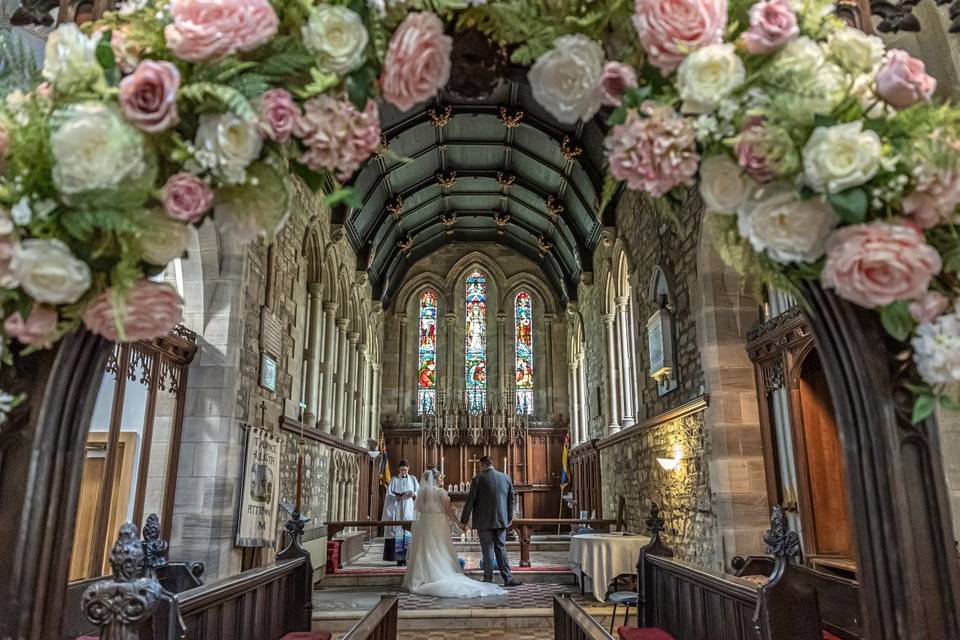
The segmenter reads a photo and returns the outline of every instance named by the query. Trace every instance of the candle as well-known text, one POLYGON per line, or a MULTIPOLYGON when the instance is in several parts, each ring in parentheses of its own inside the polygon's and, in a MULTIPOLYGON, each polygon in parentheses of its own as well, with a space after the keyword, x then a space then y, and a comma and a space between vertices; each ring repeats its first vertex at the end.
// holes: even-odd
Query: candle
POLYGON ((507 470, 507 457, 505 456, 503 460, 503 469, 505 473, 507 470))
POLYGON ((441 456, 440 469, 440 475, 444 475, 445 462, 445 458, 441 456))

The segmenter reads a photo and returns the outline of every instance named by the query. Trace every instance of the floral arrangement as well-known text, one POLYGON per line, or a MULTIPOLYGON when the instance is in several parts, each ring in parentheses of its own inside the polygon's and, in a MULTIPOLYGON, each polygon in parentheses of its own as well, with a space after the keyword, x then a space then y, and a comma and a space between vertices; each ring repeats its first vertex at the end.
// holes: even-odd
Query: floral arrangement
POLYGON ((534 97, 561 124, 592 119, 606 106, 612 130, 606 142, 611 179, 659 200, 699 183, 717 245, 726 259, 773 285, 789 289, 810 278, 860 306, 877 310, 890 335, 909 342, 924 384, 916 387, 915 419, 927 417, 938 403, 957 408, 946 387, 960 381, 960 243, 956 229, 960 194, 960 110, 930 103, 936 85, 920 61, 838 21, 826 0, 765 0, 741 6, 722 0, 455 0, 129 0, 94 24, 60 26, 48 39, 40 84, 8 95, 0 111, 0 297, 5 347, 12 339, 28 349, 45 348, 81 325, 112 340, 148 339, 166 333, 180 318, 180 300, 172 288, 153 279, 167 263, 183 254, 207 218, 241 243, 275 234, 286 218, 291 174, 327 193, 328 202, 357 199, 345 183, 381 145, 378 98, 404 111, 434 96, 449 81, 454 37, 462 30, 479 31, 525 67, 534 97))

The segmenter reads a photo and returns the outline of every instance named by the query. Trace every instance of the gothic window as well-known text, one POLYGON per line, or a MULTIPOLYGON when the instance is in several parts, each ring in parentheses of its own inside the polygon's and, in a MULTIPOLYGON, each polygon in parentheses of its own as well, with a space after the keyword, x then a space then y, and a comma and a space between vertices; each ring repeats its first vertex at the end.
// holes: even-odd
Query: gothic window
POLYGON ((467 407, 472 414, 484 411, 486 401, 487 379, 486 338, 487 289, 485 276, 477 270, 466 277, 465 314, 465 387, 467 407))
POLYGON ((515 356, 516 388, 516 411, 518 415, 533 414, 533 343, 532 300, 530 294, 526 292, 519 292, 515 299, 515 356))
POLYGON ((437 351, 437 317, 438 313, 437 296, 432 290, 426 290, 421 294, 419 302, 418 349, 418 394, 417 399, 418 415, 431 415, 435 412, 437 382, 436 377, 437 351))

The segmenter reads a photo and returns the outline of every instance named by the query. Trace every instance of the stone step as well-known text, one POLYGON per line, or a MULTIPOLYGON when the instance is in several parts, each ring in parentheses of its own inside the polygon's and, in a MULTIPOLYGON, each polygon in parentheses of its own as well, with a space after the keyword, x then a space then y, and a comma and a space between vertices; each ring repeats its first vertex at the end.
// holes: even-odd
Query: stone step
MULTIPOLYGON (((543 638, 552 637, 553 615, 553 608, 537 608, 457 609, 399 610, 398 628, 403 631, 449 629, 453 638, 456 629, 544 629, 543 638)), ((348 630, 365 615, 366 611, 327 611, 313 613, 312 630, 322 630, 336 633, 348 630)), ((588 613, 606 627, 610 626, 611 607, 599 605, 585 608, 588 613)), ((615 626, 623 623, 622 614, 618 614, 615 626)), ((631 623, 635 619, 631 614, 631 623)))
MULTIPOLYGON (((332 588, 366 586, 389 586, 398 587, 402 584, 403 572, 377 573, 348 573, 329 574, 324 576, 319 583, 323 588, 332 588)), ((549 583, 569 585, 576 584, 576 577, 571 571, 563 570, 540 570, 532 571, 514 570, 517 577, 525 582, 533 584, 545 584, 549 583)), ((476 579, 482 578, 482 572, 478 570, 467 570, 465 574, 476 579)))

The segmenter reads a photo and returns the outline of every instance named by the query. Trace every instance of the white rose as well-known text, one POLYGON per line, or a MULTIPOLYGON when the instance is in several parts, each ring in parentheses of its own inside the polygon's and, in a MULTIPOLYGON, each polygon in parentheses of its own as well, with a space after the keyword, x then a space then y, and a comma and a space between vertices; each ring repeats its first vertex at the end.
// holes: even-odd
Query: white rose
POLYGON ((678 68, 677 81, 680 96, 684 100, 683 107, 684 112, 697 114, 710 112, 720 105, 723 100, 744 83, 745 77, 745 70, 743 62, 736 54, 734 44, 724 43, 710 45, 697 50, 686 57, 678 68))
POLYGON ((554 40, 554 48, 539 57, 529 71, 528 76, 534 98, 560 123, 573 124, 579 119, 586 121, 592 118, 600 108, 602 96, 600 84, 604 63, 604 51, 598 43, 583 35, 561 36, 554 40))
POLYGON ((53 181, 62 194, 71 195, 101 189, 115 189, 126 181, 142 177, 146 169, 143 141, 141 134, 125 122, 114 110, 100 102, 85 102, 70 106, 54 115, 56 120, 62 118, 62 124, 51 133, 50 139, 52 155, 54 160, 53 181))
POLYGON ((821 198, 802 200, 793 186, 787 183, 777 183, 758 188, 738 210, 738 230, 741 236, 749 240, 754 250, 767 253, 770 258, 780 263, 803 262, 815 261, 825 253, 825 240, 839 221, 831 206, 821 198))
POLYGON ((876 119, 892 117, 897 111, 883 100, 879 98, 876 92, 875 75, 872 73, 862 73, 854 79, 849 93, 856 98, 866 117, 876 119))
POLYGON ((196 136, 196 146, 210 155, 214 160, 216 172, 229 183, 243 183, 245 176, 245 170, 249 164, 259 156, 262 146, 262 141, 257 126, 229 112, 221 114, 201 116, 196 136))
POLYGON ((317 55, 322 67, 332 72, 343 75, 360 67, 363 63, 364 53, 369 40, 368 33, 359 14, 343 6, 321 5, 311 11, 307 24, 302 27, 302 35, 304 43, 308 50, 317 55))
POLYGON ((20 286, 37 302, 51 304, 68 304, 76 302, 89 288, 91 283, 91 274, 87 264, 76 258, 64 242, 54 239, 28 239, 23 241, 15 248, 11 268, 20 282, 20 286))
POLYGON ((866 34, 858 29, 847 27, 832 33, 827 40, 826 49, 831 58, 847 70, 853 73, 863 73, 877 69, 883 60, 884 50, 884 44, 879 37, 866 34))
POLYGON ((819 127, 814 130, 803 151, 804 180, 808 186, 820 192, 837 193, 866 183, 876 174, 880 166, 882 146, 879 135, 871 130, 863 130, 861 120, 827 127, 819 127))
POLYGON ((815 115, 828 114, 845 98, 849 81, 841 68, 828 60, 820 46, 810 38, 800 37, 787 44, 765 71, 770 75, 770 84, 779 88, 772 96, 774 104, 788 116, 802 122, 812 122, 815 115))
POLYGON ((177 258, 181 257, 193 243, 197 233, 196 229, 193 225, 181 223, 168 217, 162 212, 157 212, 154 217, 155 228, 142 242, 143 257, 146 262, 159 266, 165 266, 177 258))
POLYGON ((65 23, 49 36, 46 43, 42 75, 59 92, 69 93, 76 90, 87 88, 103 78, 103 70, 96 58, 96 49, 102 34, 96 33, 87 38, 74 23, 65 23))
POLYGON ((951 313, 944 314, 929 322, 924 322, 919 325, 911 342, 914 352, 913 356, 921 376, 926 382, 933 385, 960 383, 960 310, 955 310, 951 313))
POLYGON ((752 188, 755 184, 753 180, 746 175, 738 164, 727 155, 716 155, 708 158, 701 163, 700 170, 700 192, 708 211, 716 213, 734 213, 743 204, 752 188))

